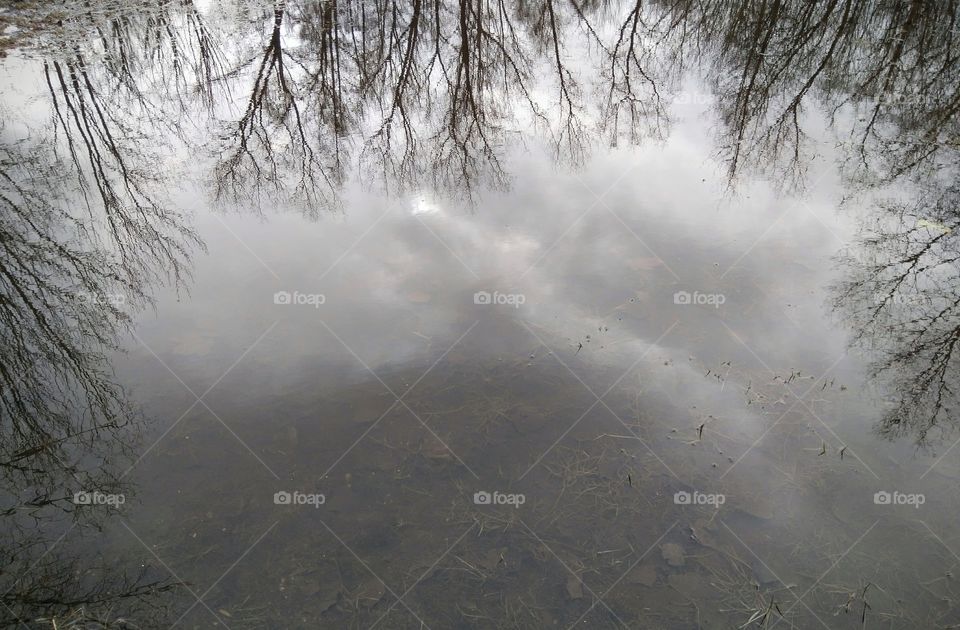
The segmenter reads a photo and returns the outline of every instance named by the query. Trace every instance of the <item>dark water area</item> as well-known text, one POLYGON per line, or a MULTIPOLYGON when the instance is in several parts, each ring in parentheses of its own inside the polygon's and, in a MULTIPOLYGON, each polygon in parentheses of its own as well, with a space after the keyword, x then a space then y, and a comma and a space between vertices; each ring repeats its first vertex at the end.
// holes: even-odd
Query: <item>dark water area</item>
POLYGON ((952 5, 845 3, 421 3, 6 3, 0 11, 0 283, 0 391, 3 626, 35 628, 960 628, 957 584, 960 453, 954 406, 958 321, 956 11, 952 5))

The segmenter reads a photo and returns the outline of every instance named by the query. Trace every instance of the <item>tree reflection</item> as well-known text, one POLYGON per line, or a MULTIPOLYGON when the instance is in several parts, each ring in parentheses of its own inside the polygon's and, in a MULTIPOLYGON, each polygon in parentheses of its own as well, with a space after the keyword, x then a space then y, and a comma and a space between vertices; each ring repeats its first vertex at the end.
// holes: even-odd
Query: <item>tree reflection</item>
MULTIPOLYGON (((164 250, 138 246, 150 219, 148 205, 134 210, 106 194, 113 206, 88 204, 86 216, 78 216, 69 202, 80 193, 60 184, 67 169, 48 146, 11 141, 5 132, 0 148, 0 282, 3 288, 0 303, 0 475, 7 489, 0 504, 0 560, 5 568, 0 583, 4 608, 1 618, 11 623, 43 617, 80 621, 118 607, 118 602, 170 586, 138 576, 122 576, 99 572, 87 561, 81 561, 65 543, 52 554, 51 542, 69 534, 72 542, 98 521, 97 512, 73 504, 74 493, 80 490, 132 495, 130 487, 122 482, 118 466, 131 455, 138 419, 112 377, 107 358, 129 321, 128 311, 147 302, 148 256, 164 250), (95 211, 108 212, 114 247, 100 244, 92 216, 95 211)), ((97 185, 105 192, 114 182, 100 181, 97 185)))
MULTIPOLYGON (((58 625, 115 624, 117 618, 148 603, 150 597, 173 586, 167 577, 124 571, 122 558, 97 558, 84 542, 108 513, 102 506, 78 506, 73 495, 81 491, 133 497, 133 490, 120 473, 131 460, 141 419, 114 380, 109 360, 130 322, 130 314, 150 303, 150 292, 157 282, 183 283, 189 251, 200 243, 181 215, 158 197, 162 182, 156 171, 157 155, 145 147, 146 121, 170 126, 169 120, 149 102, 142 66, 153 64, 161 50, 181 50, 174 35, 140 55, 129 39, 137 26, 157 34, 162 25, 115 16, 104 21, 84 13, 75 19, 95 25, 101 50, 62 39, 62 54, 47 57, 40 68, 50 101, 51 127, 22 136, 23 121, 9 117, 0 130, 0 346, 0 474, 7 489, 0 504, 0 560, 5 568, 0 579, 1 621, 11 625, 28 622, 58 625)), ((202 47, 202 34, 194 19, 194 31, 202 47)), ((178 52, 167 58, 184 63, 178 52)))
POLYGON ((807 142, 808 110, 824 105, 832 115, 830 122, 847 140, 851 182, 891 182, 933 164, 955 145, 958 94, 953 47, 956 13, 950 6, 829 1, 808 3, 693 1, 641 3, 535 1, 519 3, 376 2, 324 3, 280 2, 265 20, 267 37, 227 74, 247 85, 248 105, 233 130, 223 137, 226 145, 218 172, 221 189, 245 194, 263 184, 314 203, 335 203, 337 187, 346 176, 350 148, 358 149, 359 175, 395 186, 432 185, 468 194, 477 184, 502 185, 507 179, 501 164, 507 147, 529 136, 520 129, 539 128, 561 158, 582 158, 596 135, 614 143, 659 136, 669 122, 669 104, 685 71, 704 72, 715 94, 722 151, 731 179, 745 169, 771 171, 799 185, 814 157, 807 142), (283 188, 279 166, 289 167, 293 186, 283 188))
MULTIPOLYGON (((190 251, 202 244, 160 191, 170 183, 164 167, 176 152, 213 157, 190 165, 199 177, 211 177, 216 197, 239 204, 292 203, 313 214, 337 207, 342 184, 352 177, 393 190, 430 186, 469 197, 480 187, 508 184, 505 162, 513 144, 542 141, 558 159, 581 160, 597 141, 613 144, 663 137, 682 77, 701 74, 713 90, 719 146, 732 181, 744 170, 761 170, 798 185, 817 158, 807 140, 810 111, 823 106, 845 149, 847 181, 860 188, 912 183, 923 201, 880 204, 857 249, 845 259, 851 277, 838 288, 837 306, 854 321, 859 343, 880 353, 876 374, 894 377, 900 398, 880 429, 887 436, 913 435, 925 445, 950 419, 956 380, 954 348, 960 333, 956 268, 958 110, 960 98, 955 41, 960 19, 955 4, 823 0, 812 2, 697 0, 638 2, 375 0, 224 4, 224 15, 210 16, 188 0, 174 2, 86 3, 65 7, 23 6, 36 14, 35 66, 47 91, 50 125, 23 120, 0 127, 0 342, 0 469, 15 495, 2 509, 12 533, 7 566, 24 568, 51 530, 27 525, 23 518, 59 522, 57 513, 80 519, 66 488, 123 490, 114 463, 128 454, 137 417, 112 378, 107 358, 126 330, 131 312, 149 305, 151 288, 164 281, 178 286, 188 273, 190 251), (196 122, 216 133, 196 138, 196 122), (20 125, 33 131, 23 140, 20 125)), ((84 595, 52 577, 70 558, 52 555, 41 565, 36 588, 15 581, 3 601, 19 616, 69 612, 84 595)), ((92 586, 91 601, 141 588, 139 577, 115 590, 92 586)))
POLYGON ((960 224, 956 209, 960 194, 955 184, 941 190, 929 189, 921 202, 891 201, 879 204, 879 212, 865 228, 858 243, 843 259, 849 276, 836 288, 836 306, 851 322, 855 331, 855 344, 868 350, 879 357, 873 365, 874 374, 892 381, 895 396, 892 405, 878 425, 879 432, 888 438, 913 437, 920 448, 933 446, 956 430, 957 354, 960 337, 960 280, 957 230, 960 224))
POLYGON ((335 203, 338 186, 345 177, 350 147, 357 148, 361 176, 372 176, 388 186, 417 186, 425 180, 449 191, 470 193, 480 179, 490 185, 502 185, 507 178, 501 164, 506 144, 519 141, 517 107, 523 107, 530 123, 549 129, 544 106, 535 98, 532 74, 538 55, 546 55, 556 76, 560 115, 553 142, 572 155, 582 151, 584 129, 578 113, 582 106, 573 73, 561 53, 566 26, 551 3, 513 8, 503 2, 476 4, 415 1, 411 3, 278 3, 272 13, 265 44, 232 72, 248 76, 248 102, 240 119, 223 138, 226 147, 216 170, 220 190, 241 198, 265 186, 303 200, 309 208, 318 203, 335 203))
MULTIPOLYGON (((247 62, 255 69, 245 108, 233 131, 224 135, 225 155, 215 168, 219 195, 229 193, 234 200, 252 193, 258 202, 262 187, 268 186, 277 194, 289 189, 289 194, 304 199, 307 208, 331 203, 330 193, 334 191, 342 178, 343 164, 338 139, 344 116, 340 99, 335 52, 324 42, 319 66, 316 71, 308 71, 304 62, 285 48, 282 31, 287 13, 284 4, 279 4, 273 12, 272 26, 262 53, 247 62), (331 145, 324 145, 322 127, 332 125, 333 132, 331 145), (328 165, 322 159, 327 156, 331 156, 328 165), (320 130, 313 127, 314 123, 320 125, 320 130)), ((242 64, 234 72, 246 70, 242 64)))
POLYGON ((808 142, 806 128, 814 123, 806 112, 820 106, 830 114, 827 121, 843 146, 844 174, 852 193, 866 192, 873 209, 858 242, 842 258, 850 277, 838 285, 834 305, 848 318, 855 333, 854 344, 875 354, 874 376, 886 378, 895 393, 891 408, 877 426, 880 434, 893 438, 912 436, 921 447, 933 446, 956 427, 952 415, 958 373, 954 349, 959 334, 956 229, 960 221, 954 175, 958 162, 960 87, 957 58, 958 13, 953 3, 877 3, 852 0, 793 3, 771 0, 757 3, 691 2, 661 3, 663 30, 675 37, 673 54, 679 64, 707 59, 720 125, 719 141, 731 179, 744 169, 757 169, 800 185, 817 159, 808 142), (893 200, 874 202, 876 190, 883 196, 896 185, 900 193, 893 200))
POLYGON ((958 18, 953 3, 881 3, 847 0, 790 3, 777 0, 738 2, 684 0, 658 3, 658 30, 671 36, 672 55, 678 64, 705 64, 717 98, 715 103, 722 125, 721 143, 731 176, 747 165, 767 170, 774 166, 798 178, 814 157, 806 146, 805 113, 819 104, 833 114, 830 123, 847 138, 852 176, 888 182, 913 173, 944 155, 952 160, 957 136, 956 111, 960 100, 955 49, 958 18))
MULTIPOLYGON (((224 5, 237 19, 213 30, 192 2, 140 4, 107 12, 89 10, 68 14, 62 38, 45 46, 55 86, 125 96, 112 104, 137 103, 143 109, 128 120, 165 116, 165 124, 178 126, 194 95, 222 120, 215 177, 219 194, 246 201, 252 192, 299 200, 314 211, 336 205, 339 186, 350 173, 391 186, 414 186, 429 182, 457 192, 506 181, 502 163, 509 145, 529 139, 531 128, 543 133, 560 158, 581 158, 598 136, 611 143, 661 135, 669 121, 669 105, 685 72, 701 73, 714 92, 720 144, 731 178, 746 169, 774 170, 799 183, 815 155, 807 142, 811 111, 823 105, 847 146, 851 181, 891 182, 953 159, 958 104, 954 42, 958 19, 951 3, 877 3, 854 0, 826 0, 804 3, 683 0, 653 3, 600 1, 444 2, 440 0, 323 2, 285 0, 269 8, 240 2, 224 5), (101 71, 101 82, 90 81, 91 58, 101 71), (235 40, 238 50, 224 53, 223 38, 235 40), (239 106, 235 116, 226 111, 225 102, 239 106), (163 109, 173 103, 182 107, 178 112, 163 109)), ((109 108, 70 111, 64 98, 65 114, 82 117, 118 116, 109 108)))

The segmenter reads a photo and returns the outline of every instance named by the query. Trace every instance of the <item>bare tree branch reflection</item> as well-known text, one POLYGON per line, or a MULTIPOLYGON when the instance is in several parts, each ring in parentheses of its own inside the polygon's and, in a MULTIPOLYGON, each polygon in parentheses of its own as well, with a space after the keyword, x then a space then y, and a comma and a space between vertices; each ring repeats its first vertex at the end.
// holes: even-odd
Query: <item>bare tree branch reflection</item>
MULTIPOLYGON (((134 495, 119 473, 132 456, 141 419, 114 380, 109 362, 130 322, 130 314, 150 304, 150 291, 159 281, 181 285, 186 278, 188 254, 200 243, 181 215, 157 198, 162 181, 156 168, 157 154, 144 148, 150 122, 169 130, 177 128, 149 98, 145 67, 153 64, 162 49, 177 51, 176 36, 140 55, 145 22, 114 16, 105 29, 101 17, 88 12, 75 18, 85 25, 93 23, 102 49, 99 54, 66 37, 60 55, 50 55, 40 68, 51 104, 51 128, 21 139, 17 124, 0 126, 0 432, 0 476, 8 489, 0 503, 0 557, 5 568, 0 580, 3 623, 85 624, 90 621, 112 626, 117 616, 145 605, 150 596, 171 587, 168 577, 124 572, 121 560, 92 558, 82 540, 105 516, 74 503, 75 491, 134 495)), ((201 49, 206 46, 198 14, 191 19, 201 49)), ((181 69, 174 70, 172 85, 186 85, 181 69)))
POLYGON ((854 343, 878 357, 873 365, 874 375, 886 379, 894 392, 892 404, 878 426, 879 433, 890 438, 912 437, 920 448, 932 447, 956 431, 956 414, 960 333, 960 257, 957 231, 960 227, 960 218, 956 211, 960 190, 954 184, 942 190, 929 189, 924 202, 910 204, 900 201, 882 203, 874 221, 866 227, 859 242, 843 259, 849 275, 836 289, 835 305, 851 322, 856 333, 854 343))
POLYGON ((623 25, 615 46, 602 44, 593 9, 551 1, 520 4, 418 0, 406 4, 389 0, 382 2, 278 3, 271 16, 268 43, 229 73, 249 77, 248 103, 233 130, 222 137, 224 147, 217 171, 221 194, 229 191, 234 199, 259 191, 259 186, 299 199, 308 207, 320 203, 334 204, 339 187, 346 175, 349 147, 358 147, 359 177, 403 190, 426 184, 469 197, 478 185, 500 187, 509 181, 502 164, 510 145, 522 142, 531 128, 544 132, 557 157, 581 160, 588 148, 590 105, 584 97, 582 60, 572 61, 580 48, 592 47, 601 53, 600 66, 612 81, 599 117, 614 144, 622 134, 634 143, 651 129, 658 130, 667 113, 654 78, 642 61, 641 40, 648 32, 641 25, 639 8, 623 25), (283 186, 284 166, 295 185, 283 186))
MULTIPOLYGON (((165 249, 137 249, 134 240, 145 232, 126 227, 137 223, 120 203, 108 208, 90 204, 79 217, 70 202, 74 196, 60 184, 66 166, 47 145, 13 141, 0 129, 0 296, 0 476, 8 489, 0 503, 0 554, 5 568, 0 583, 5 611, 15 611, 17 618, 0 617, 11 624, 49 614, 77 616, 79 603, 92 612, 123 598, 164 586, 133 578, 97 574, 95 567, 64 548, 49 554, 51 532, 69 528, 78 535, 99 520, 73 503, 74 491, 133 494, 120 478, 118 464, 131 457, 139 419, 113 378, 107 357, 129 322, 129 310, 149 302, 143 270, 151 251, 166 256, 165 249), (96 211, 113 213, 114 221, 109 243, 101 243, 88 213, 96 211), (89 578, 78 579, 80 567, 87 567, 89 578)), ((141 221, 147 218, 145 208, 139 209, 141 221)), ((99 182, 106 191, 114 182, 99 182)), ((72 181, 88 183, 88 175, 72 181)))
MULTIPOLYGON (((330 147, 314 147, 312 139, 317 130, 308 128, 300 99, 305 99, 307 93, 317 90, 321 93, 314 105, 321 101, 326 83, 325 65, 329 59, 327 46, 320 51, 320 69, 303 75, 303 63, 285 49, 282 34, 286 12, 285 3, 278 3, 273 12, 272 27, 266 44, 259 58, 250 62, 255 68, 249 97, 243 113, 232 132, 223 138, 228 147, 216 170, 219 195, 229 194, 235 199, 252 191, 259 198, 260 187, 267 184, 276 195, 289 188, 292 196, 303 196, 308 207, 328 201, 327 191, 335 191, 343 175, 338 143, 334 142, 332 168, 320 160, 330 147)), ((337 98, 333 98, 333 115, 334 139, 341 122, 337 98)), ((323 108, 314 108, 309 113, 321 113, 320 122, 324 121, 323 108)), ((321 24, 320 30, 323 34, 326 30, 321 24)))
POLYGON ((686 1, 657 4, 665 12, 664 27, 675 38, 677 59, 707 60, 722 122, 722 142, 731 177, 747 166, 767 171, 781 169, 799 182, 812 156, 805 151, 804 111, 821 103, 834 113, 831 123, 848 135, 853 179, 887 183, 918 172, 924 165, 933 166, 939 157, 952 158, 957 142, 957 110, 959 94, 955 45, 958 17, 956 3, 879 3, 856 0, 829 0, 799 3, 764 0, 760 2, 686 1))
MULTIPOLYGON (((541 142, 557 159, 582 160, 599 138, 610 145, 663 137, 680 80, 692 73, 705 79, 712 93, 719 143, 731 181, 746 170, 772 173, 787 183, 801 184, 815 160, 807 129, 824 121, 843 143, 847 180, 859 188, 912 184, 922 202, 891 201, 877 207, 876 217, 845 261, 851 276, 837 288, 837 307, 855 324, 858 344, 877 353, 876 375, 891 381, 897 398, 879 430, 890 438, 911 435, 924 447, 954 429, 957 343, 960 339, 956 178, 960 92, 956 42, 960 19, 956 2, 725 0, 604 1, 359 0, 228 4, 236 16, 213 16, 190 1, 136 2, 63 4, 53 8, 25 2, 38 16, 34 57, 48 97, 50 126, 23 137, 16 125, 0 127, 0 468, 12 491, 0 508, 0 527, 10 534, 0 556, 15 571, 31 565, 64 523, 93 524, 70 500, 69 488, 124 491, 114 463, 128 455, 138 418, 112 376, 108 356, 116 350, 134 312, 149 305, 153 286, 183 283, 198 237, 159 192, 170 181, 165 167, 176 152, 197 156, 191 174, 212 175, 215 195, 233 205, 294 204, 311 215, 337 207, 342 188, 351 177, 398 192, 428 186, 470 198, 481 187, 508 185, 506 161, 515 144, 541 142), (193 126, 216 128, 215 139, 193 138, 193 126), (830 114, 821 122, 813 112, 825 108, 830 114)), ((123 576, 115 582, 65 580, 85 564, 67 552, 46 558, 29 580, 14 580, 3 602, 25 618, 77 615, 81 601, 96 602, 95 618, 109 602, 162 588, 152 575, 123 576)))

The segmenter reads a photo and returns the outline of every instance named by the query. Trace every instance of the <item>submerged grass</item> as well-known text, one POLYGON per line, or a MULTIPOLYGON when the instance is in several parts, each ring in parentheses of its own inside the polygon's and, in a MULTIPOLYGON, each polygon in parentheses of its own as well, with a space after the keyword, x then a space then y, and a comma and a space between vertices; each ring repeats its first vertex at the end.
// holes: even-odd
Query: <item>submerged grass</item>
MULTIPOLYGON (((565 627, 576 621, 591 627, 723 628, 812 627, 818 623, 806 605, 833 627, 868 628, 872 619, 889 627, 947 627, 956 598, 951 577, 924 578, 911 589, 902 578, 877 571, 881 561, 867 553, 842 554, 869 523, 869 516, 836 511, 863 485, 848 458, 824 457, 806 450, 816 438, 797 417, 777 427, 726 478, 716 464, 741 455, 755 440, 733 418, 699 414, 659 401, 657 395, 625 386, 604 398, 611 411, 597 407, 557 441, 595 400, 559 366, 493 361, 487 364, 466 356, 429 374, 405 400, 416 415, 397 407, 373 425, 390 403, 377 383, 359 384, 302 404, 322 411, 297 423, 289 449, 322 443, 321 455, 311 460, 299 454, 283 474, 290 487, 319 488, 329 497, 322 509, 276 511, 270 500, 277 484, 261 479, 234 479, 231 486, 243 486, 242 500, 224 495, 188 522, 198 536, 171 544, 185 552, 177 571, 205 584, 219 576, 204 573, 278 519, 273 540, 262 548, 256 575, 239 570, 221 585, 223 603, 234 593, 247 594, 239 604, 222 606, 236 627, 260 627, 276 621, 275 610, 298 610, 298 618, 283 620, 290 627, 309 627, 319 621, 339 627, 418 628, 418 616, 431 626, 491 628, 565 627), (525 494, 523 506, 474 504, 474 493, 481 490, 525 494), (724 492, 723 505, 677 505, 676 491, 724 492), (205 530, 219 520, 203 517, 203 512, 232 514, 233 527, 227 532, 205 530), (332 460, 367 430, 366 438, 330 471, 332 460), (817 582, 839 557, 843 563, 817 582)), ((384 377, 410 383, 420 375, 411 370, 384 377)), ((171 461, 190 459, 190 450, 167 450, 171 461)), ((747 376, 753 396, 763 396, 759 378, 747 376)), ((279 430, 252 423, 242 431, 279 430)), ((209 494, 198 488, 194 499, 210 501, 209 494)), ((199 443, 212 437, 196 432, 190 437, 199 443)))

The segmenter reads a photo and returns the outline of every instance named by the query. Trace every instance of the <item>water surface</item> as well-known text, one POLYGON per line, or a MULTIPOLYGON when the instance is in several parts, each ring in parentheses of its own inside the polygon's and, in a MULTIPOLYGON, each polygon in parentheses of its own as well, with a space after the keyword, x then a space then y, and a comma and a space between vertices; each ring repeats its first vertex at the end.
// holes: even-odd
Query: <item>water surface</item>
MULTIPOLYGON (((63 7, 73 48, 50 42, 60 32, 27 11, 9 13, 10 39, 31 25, 36 32, 12 42, 4 65, 4 171, 21 187, 8 223, 20 225, 33 210, 53 219, 34 231, 73 244, 85 232, 66 218, 81 217, 105 258, 74 263, 65 249, 48 263, 7 252, 40 288, 46 272, 81 305, 32 337, 21 331, 4 339, 85 336, 78 367, 67 380, 35 381, 39 392, 59 391, 58 382, 101 392, 95 403, 64 414, 30 398, 36 415, 50 422, 136 418, 136 427, 70 446, 29 474, 9 465, 35 454, 22 442, 8 452, 10 527, 14 571, 4 581, 9 625, 102 624, 103 627, 349 628, 948 628, 954 626, 958 453, 952 448, 953 216, 936 211, 953 186, 926 174, 865 185, 850 174, 843 134, 857 115, 818 104, 803 114, 804 149, 770 176, 761 151, 750 169, 730 171, 743 156, 724 148, 725 82, 691 67, 662 103, 670 133, 638 143, 608 142, 601 112, 582 111, 582 127, 572 128, 565 98, 545 111, 550 134, 534 133, 535 114, 516 113, 519 130, 501 133, 485 154, 483 133, 494 133, 452 87, 449 106, 464 128, 433 136, 433 109, 399 113, 393 134, 422 130, 423 146, 377 160, 384 147, 368 103, 303 69, 325 59, 324 6, 217 5, 149 10, 104 4, 102 16, 63 7), (64 214, 44 194, 46 152, 88 174, 63 190, 64 214), (936 188, 941 193, 924 214, 884 212, 896 200, 933 199, 917 189, 936 188), (101 490, 123 505, 85 504, 74 493, 101 490), (97 42, 90 24, 115 28, 113 43, 97 42), (571 128, 587 137, 570 152, 571 128)), ((574 36, 575 16, 564 13, 565 64, 588 74, 599 51, 574 36)), ((623 7, 598 22, 598 37, 616 34, 623 7)), ((537 98, 554 92, 550 76, 529 79, 537 98)), ((343 17, 338 36, 367 32, 343 17)), ((28 350, 11 345, 8 354, 36 366, 28 350)), ((72 370, 71 351, 46 356, 72 370)))

